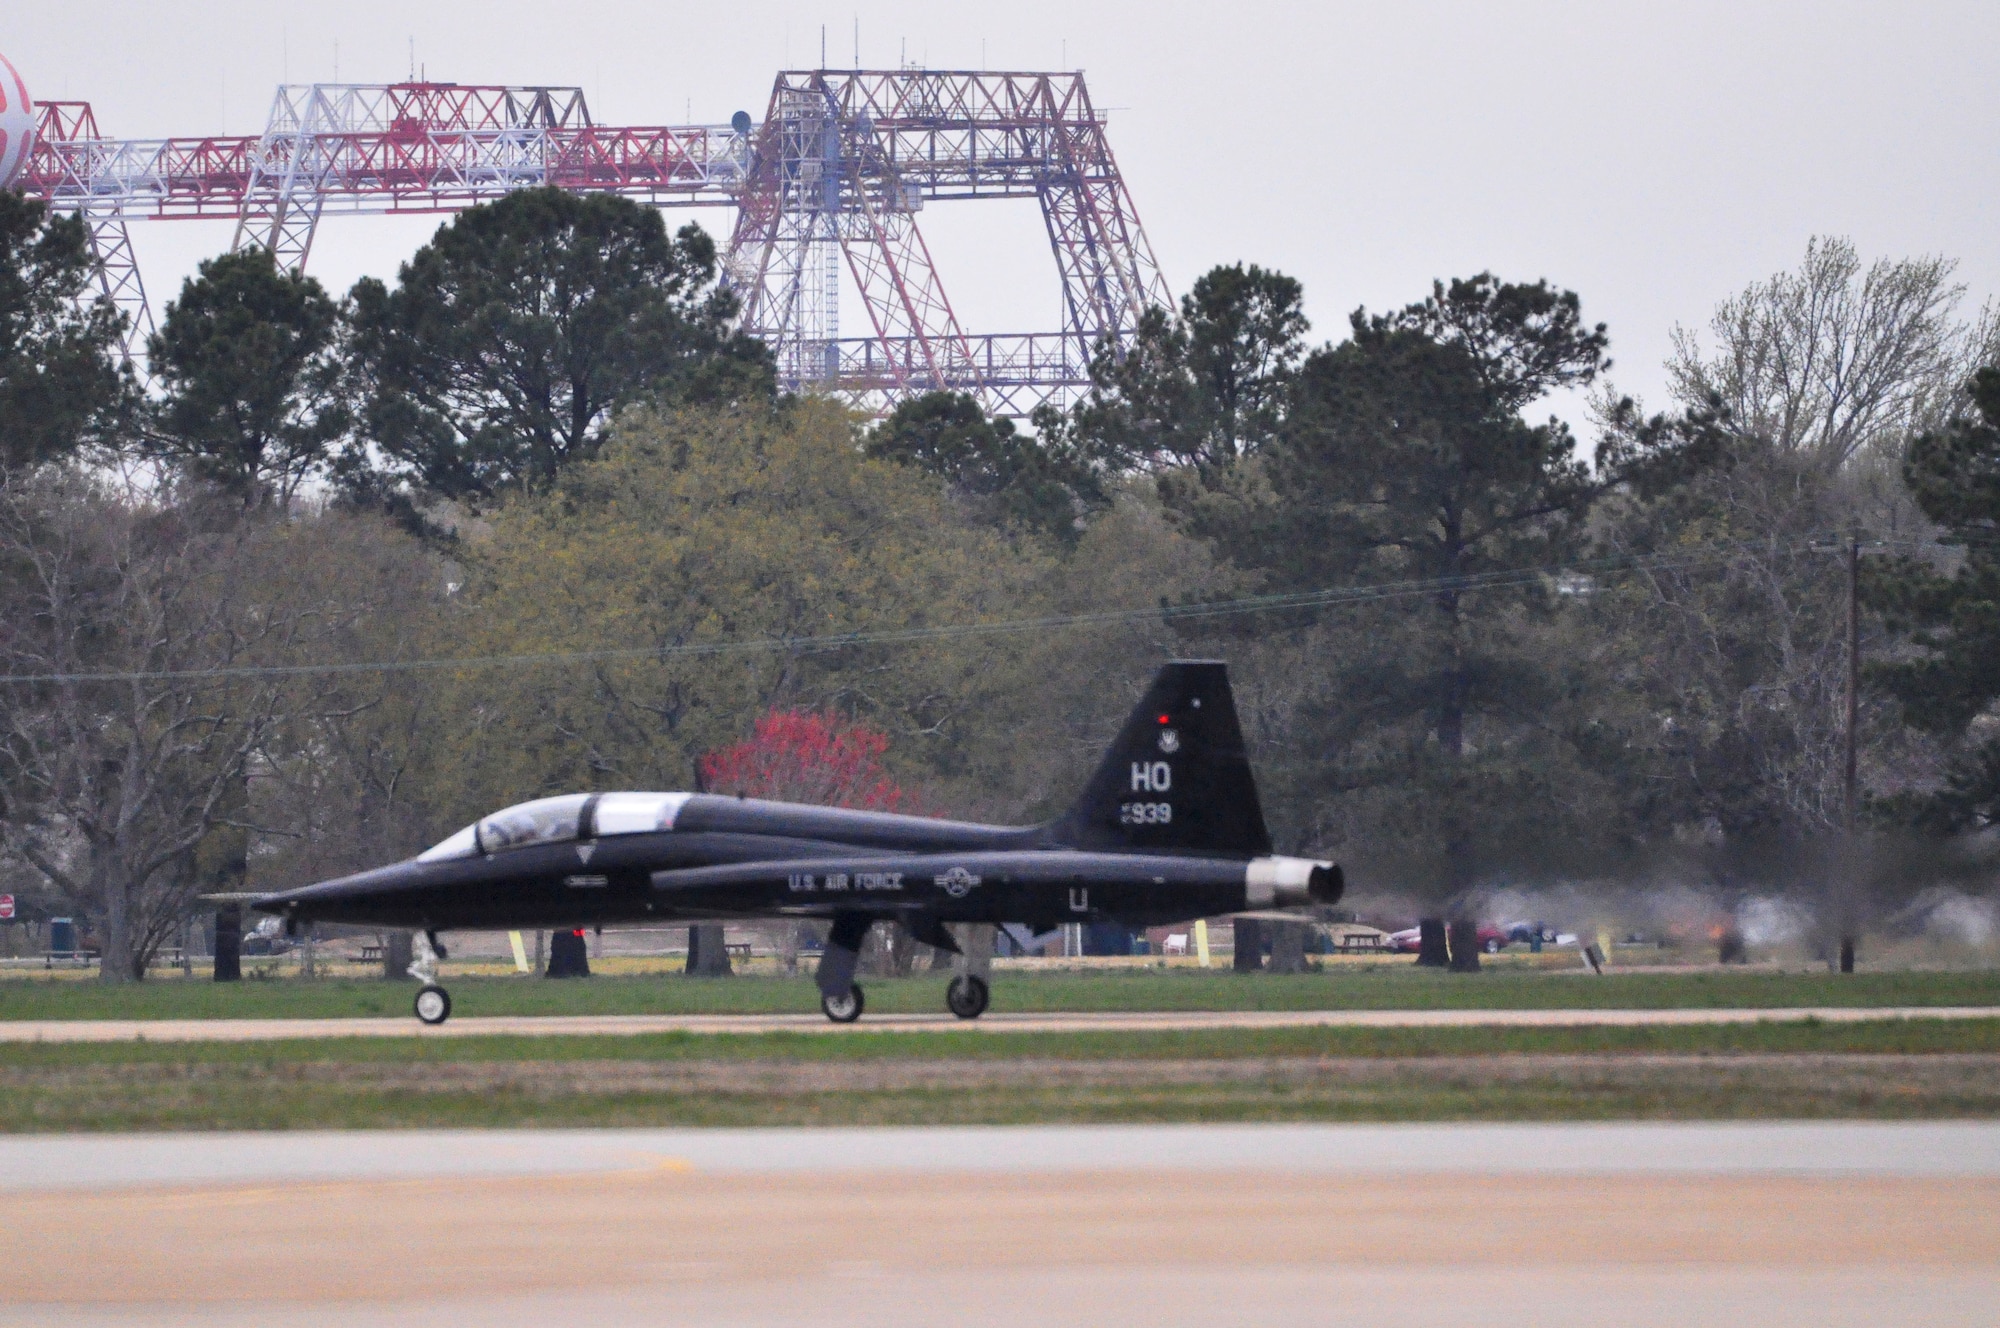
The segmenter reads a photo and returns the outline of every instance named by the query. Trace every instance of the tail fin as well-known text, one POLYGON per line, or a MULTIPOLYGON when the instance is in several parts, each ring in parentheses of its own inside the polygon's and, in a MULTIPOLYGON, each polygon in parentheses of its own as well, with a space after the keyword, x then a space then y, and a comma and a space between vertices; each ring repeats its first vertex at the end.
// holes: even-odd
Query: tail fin
POLYGON ((1247 756, 1225 664, 1218 661, 1174 661, 1163 666, 1143 699, 1129 716, 1079 801, 1054 828, 1063 841, 1078 847, 1217 851, 1255 856, 1270 853, 1271 845, 1247 756))

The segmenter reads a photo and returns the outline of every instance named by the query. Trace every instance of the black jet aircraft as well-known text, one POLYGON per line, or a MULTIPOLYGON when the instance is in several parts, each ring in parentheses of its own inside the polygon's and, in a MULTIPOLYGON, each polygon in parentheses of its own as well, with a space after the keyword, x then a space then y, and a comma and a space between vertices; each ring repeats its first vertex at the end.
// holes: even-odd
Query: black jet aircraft
MULTIPOLYGON (((432 1025, 448 1019, 451 999, 435 979, 441 932, 762 918, 823 919, 832 925, 816 976, 825 1015, 838 1023, 859 1018, 865 998, 854 978, 859 949, 872 924, 893 921, 924 943, 959 953, 947 924, 992 923, 1046 931, 1067 923, 1108 921, 1138 927, 1241 911, 1334 903, 1344 890, 1342 872, 1331 862, 1273 856, 1223 662, 1191 661, 1165 664, 1069 813, 1038 827, 1010 827, 707 794, 616 792, 549 797, 507 808, 463 829, 412 860, 251 901, 254 908, 284 917, 291 932, 319 922, 414 930, 417 1016, 432 1025)), ((947 1008, 964 1019, 983 1013, 990 993, 978 976, 962 973, 948 987, 947 1008)))

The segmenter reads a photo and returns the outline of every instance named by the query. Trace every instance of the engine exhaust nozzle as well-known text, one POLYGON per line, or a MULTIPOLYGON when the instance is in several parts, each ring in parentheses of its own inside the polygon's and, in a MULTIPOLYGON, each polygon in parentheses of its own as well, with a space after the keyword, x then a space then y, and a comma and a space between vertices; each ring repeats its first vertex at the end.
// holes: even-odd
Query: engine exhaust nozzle
POLYGON ((1250 909, 1334 904, 1344 895, 1344 874, 1338 865, 1327 861, 1273 856, 1254 859, 1248 864, 1246 872, 1246 904, 1250 909))

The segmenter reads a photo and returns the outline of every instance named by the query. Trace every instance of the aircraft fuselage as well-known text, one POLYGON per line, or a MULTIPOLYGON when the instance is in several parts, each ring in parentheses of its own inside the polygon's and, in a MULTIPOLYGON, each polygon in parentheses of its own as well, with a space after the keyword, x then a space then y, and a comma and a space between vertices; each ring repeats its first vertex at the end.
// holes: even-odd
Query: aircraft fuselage
POLYGON ((1306 900, 1306 880, 1282 890, 1273 868, 1252 879, 1251 861, 1273 864, 1290 860, 1213 853, 1092 851, 1056 844, 1048 827, 1016 828, 707 795, 685 795, 668 828, 642 833, 590 834, 587 811, 578 837, 503 848, 440 861, 408 861, 269 897, 258 905, 302 924, 325 922, 427 930, 584 926, 770 916, 821 918, 854 911, 885 920, 1024 923, 1038 928, 1104 919, 1140 926, 1306 900))

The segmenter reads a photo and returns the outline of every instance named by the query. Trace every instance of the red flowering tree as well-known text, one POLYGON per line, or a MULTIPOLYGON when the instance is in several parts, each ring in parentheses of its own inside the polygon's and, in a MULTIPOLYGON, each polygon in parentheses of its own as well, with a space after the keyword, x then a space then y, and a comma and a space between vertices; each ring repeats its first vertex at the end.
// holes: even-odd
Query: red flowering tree
POLYGON ((812 804, 864 809, 914 811, 913 800, 888 774, 880 762, 889 742, 887 736, 834 714, 814 714, 795 710, 771 712, 758 721, 752 738, 706 754, 699 763, 706 788, 714 792, 812 804))
MULTIPOLYGON (((837 715, 775 710, 758 721, 752 738, 707 754, 699 762, 706 789, 715 792, 819 805, 889 811, 922 812, 915 799, 892 779, 880 761, 888 746, 887 736, 837 715)), ((909 973, 919 948, 910 936, 888 925, 877 925, 862 949, 861 970, 868 973, 909 973)), ((723 943, 718 926, 712 938, 697 942, 703 959, 723 943)), ((716 971, 691 959, 690 971, 716 971)))

